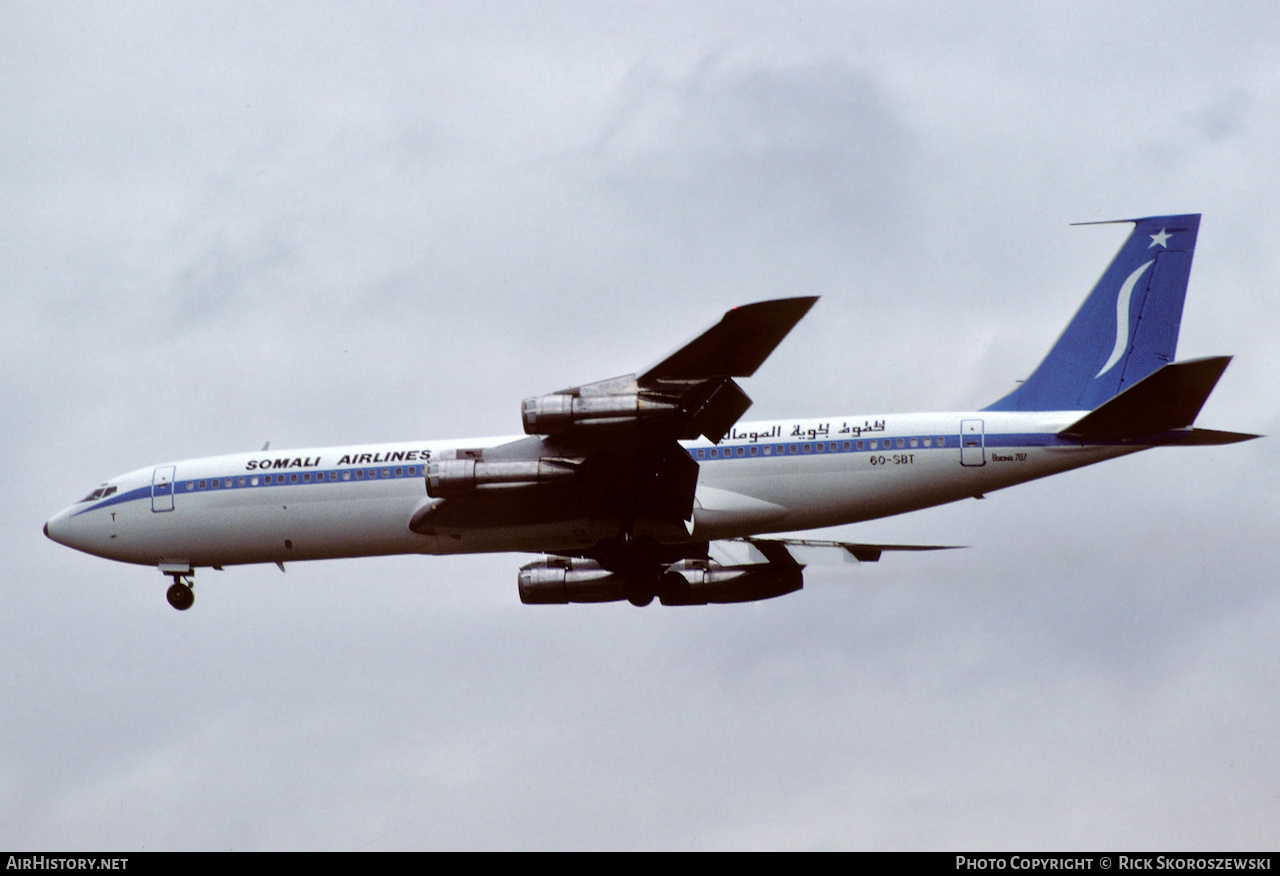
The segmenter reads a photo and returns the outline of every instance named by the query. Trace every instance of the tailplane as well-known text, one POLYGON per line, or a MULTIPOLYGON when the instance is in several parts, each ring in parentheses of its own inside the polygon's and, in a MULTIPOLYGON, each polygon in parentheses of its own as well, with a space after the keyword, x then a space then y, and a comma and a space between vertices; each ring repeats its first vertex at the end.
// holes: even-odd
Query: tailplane
POLYGON ((1171 363, 1175 355, 1181 316, 1200 220, 1199 213, 1125 220, 1135 223, 1132 232, 1053 348, 1033 373, 1011 393, 985 409, 997 411, 1093 410, 1171 363))
POLYGON ((1190 428, 1232 357, 1222 356, 1168 364, 1104 403, 1058 434, 1087 442, 1148 442, 1194 444, 1227 444, 1252 439, 1258 435, 1190 428))

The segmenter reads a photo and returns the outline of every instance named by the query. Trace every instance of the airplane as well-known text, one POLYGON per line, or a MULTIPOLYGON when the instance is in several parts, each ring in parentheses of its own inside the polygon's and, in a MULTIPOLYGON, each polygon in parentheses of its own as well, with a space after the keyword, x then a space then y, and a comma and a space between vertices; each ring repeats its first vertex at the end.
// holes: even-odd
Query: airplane
POLYGON ((642 371, 523 400, 523 436, 402 442, 244 453, 158 464, 112 478, 45 523, 44 534, 60 544, 113 560, 155 567, 172 580, 166 598, 178 611, 191 608, 196 568, 251 564, 385 555, 524 552, 542 555, 519 570, 518 595, 526 605, 629 601, 634 604, 699 605, 764 600, 801 590, 805 564, 825 555, 852 563, 877 561, 885 551, 945 549, 946 545, 897 545, 764 537, 869 520, 975 497, 1020 483, 1160 446, 1231 444, 1257 435, 1196 428, 1192 424, 1231 359, 1227 355, 1174 362, 1181 314, 1201 217, 1191 214, 1139 218, 1108 268, 1040 365, 1016 389, 979 411, 885 414, 738 422, 752 402, 736 381, 751 376, 818 299, 814 296, 765 301, 734 308, 694 340, 642 371))

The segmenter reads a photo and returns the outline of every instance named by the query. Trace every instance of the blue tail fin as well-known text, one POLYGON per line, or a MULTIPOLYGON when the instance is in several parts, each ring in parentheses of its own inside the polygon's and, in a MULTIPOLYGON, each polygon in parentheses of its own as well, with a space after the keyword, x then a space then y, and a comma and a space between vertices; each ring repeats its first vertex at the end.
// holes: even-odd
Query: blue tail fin
POLYGON ((1006 396, 985 409, 997 411, 1092 410, 1173 360, 1200 218, 1199 214, 1136 218, 1133 231, 1055 345, 1031 376, 1006 396))

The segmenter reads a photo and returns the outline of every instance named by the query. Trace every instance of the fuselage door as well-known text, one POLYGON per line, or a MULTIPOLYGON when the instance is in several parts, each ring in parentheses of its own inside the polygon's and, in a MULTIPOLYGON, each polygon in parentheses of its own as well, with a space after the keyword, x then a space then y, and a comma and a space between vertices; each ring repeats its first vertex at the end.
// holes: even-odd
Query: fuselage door
POLYGON ((984 436, 984 421, 980 419, 967 419, 961 421, 961 465, 977 467, 985 465, 984 436))
POLYGON ((152 496, 152 512, 163 512, 172 511, 174 507, 174 482, 175 466, 166 466, 156 468, 153 473, 152 496))

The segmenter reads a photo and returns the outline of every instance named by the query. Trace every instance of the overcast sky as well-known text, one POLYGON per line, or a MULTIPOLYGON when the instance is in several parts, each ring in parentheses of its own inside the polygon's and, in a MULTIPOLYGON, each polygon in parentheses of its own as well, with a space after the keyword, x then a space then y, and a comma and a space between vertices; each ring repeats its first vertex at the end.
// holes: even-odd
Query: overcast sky
POLYGON ((1228 447, 1158 450, 939 509, 823 532, 827 538, 972 545, 968 551, 886 557, 879 565, 810 570, 804 591, 764 603, 723 607, 521 606, 515 576, 527 556, 402 557, 201 571, 193 610, 172 611, 159 572, 80 555, 43 538, 42 522, 110 476, 163 461, 249 449, 518 433, 521 398, 643 368, 739 302, 812 293, 823 299, 750 382, 754 418, 974 409, 1001 397, 1040 361, 1129 229, 1068 223, 1202 211, 1179 356, 1236 355, 1198 424, 1280 436, 1280 17, 1265 3, 846 3, 0 4, 0 446, 5 460, 0 518, 0 847, 50 849, 1006 848, 1237 849, 1280 845, 1280 453, 1273 438, 1228 447))

